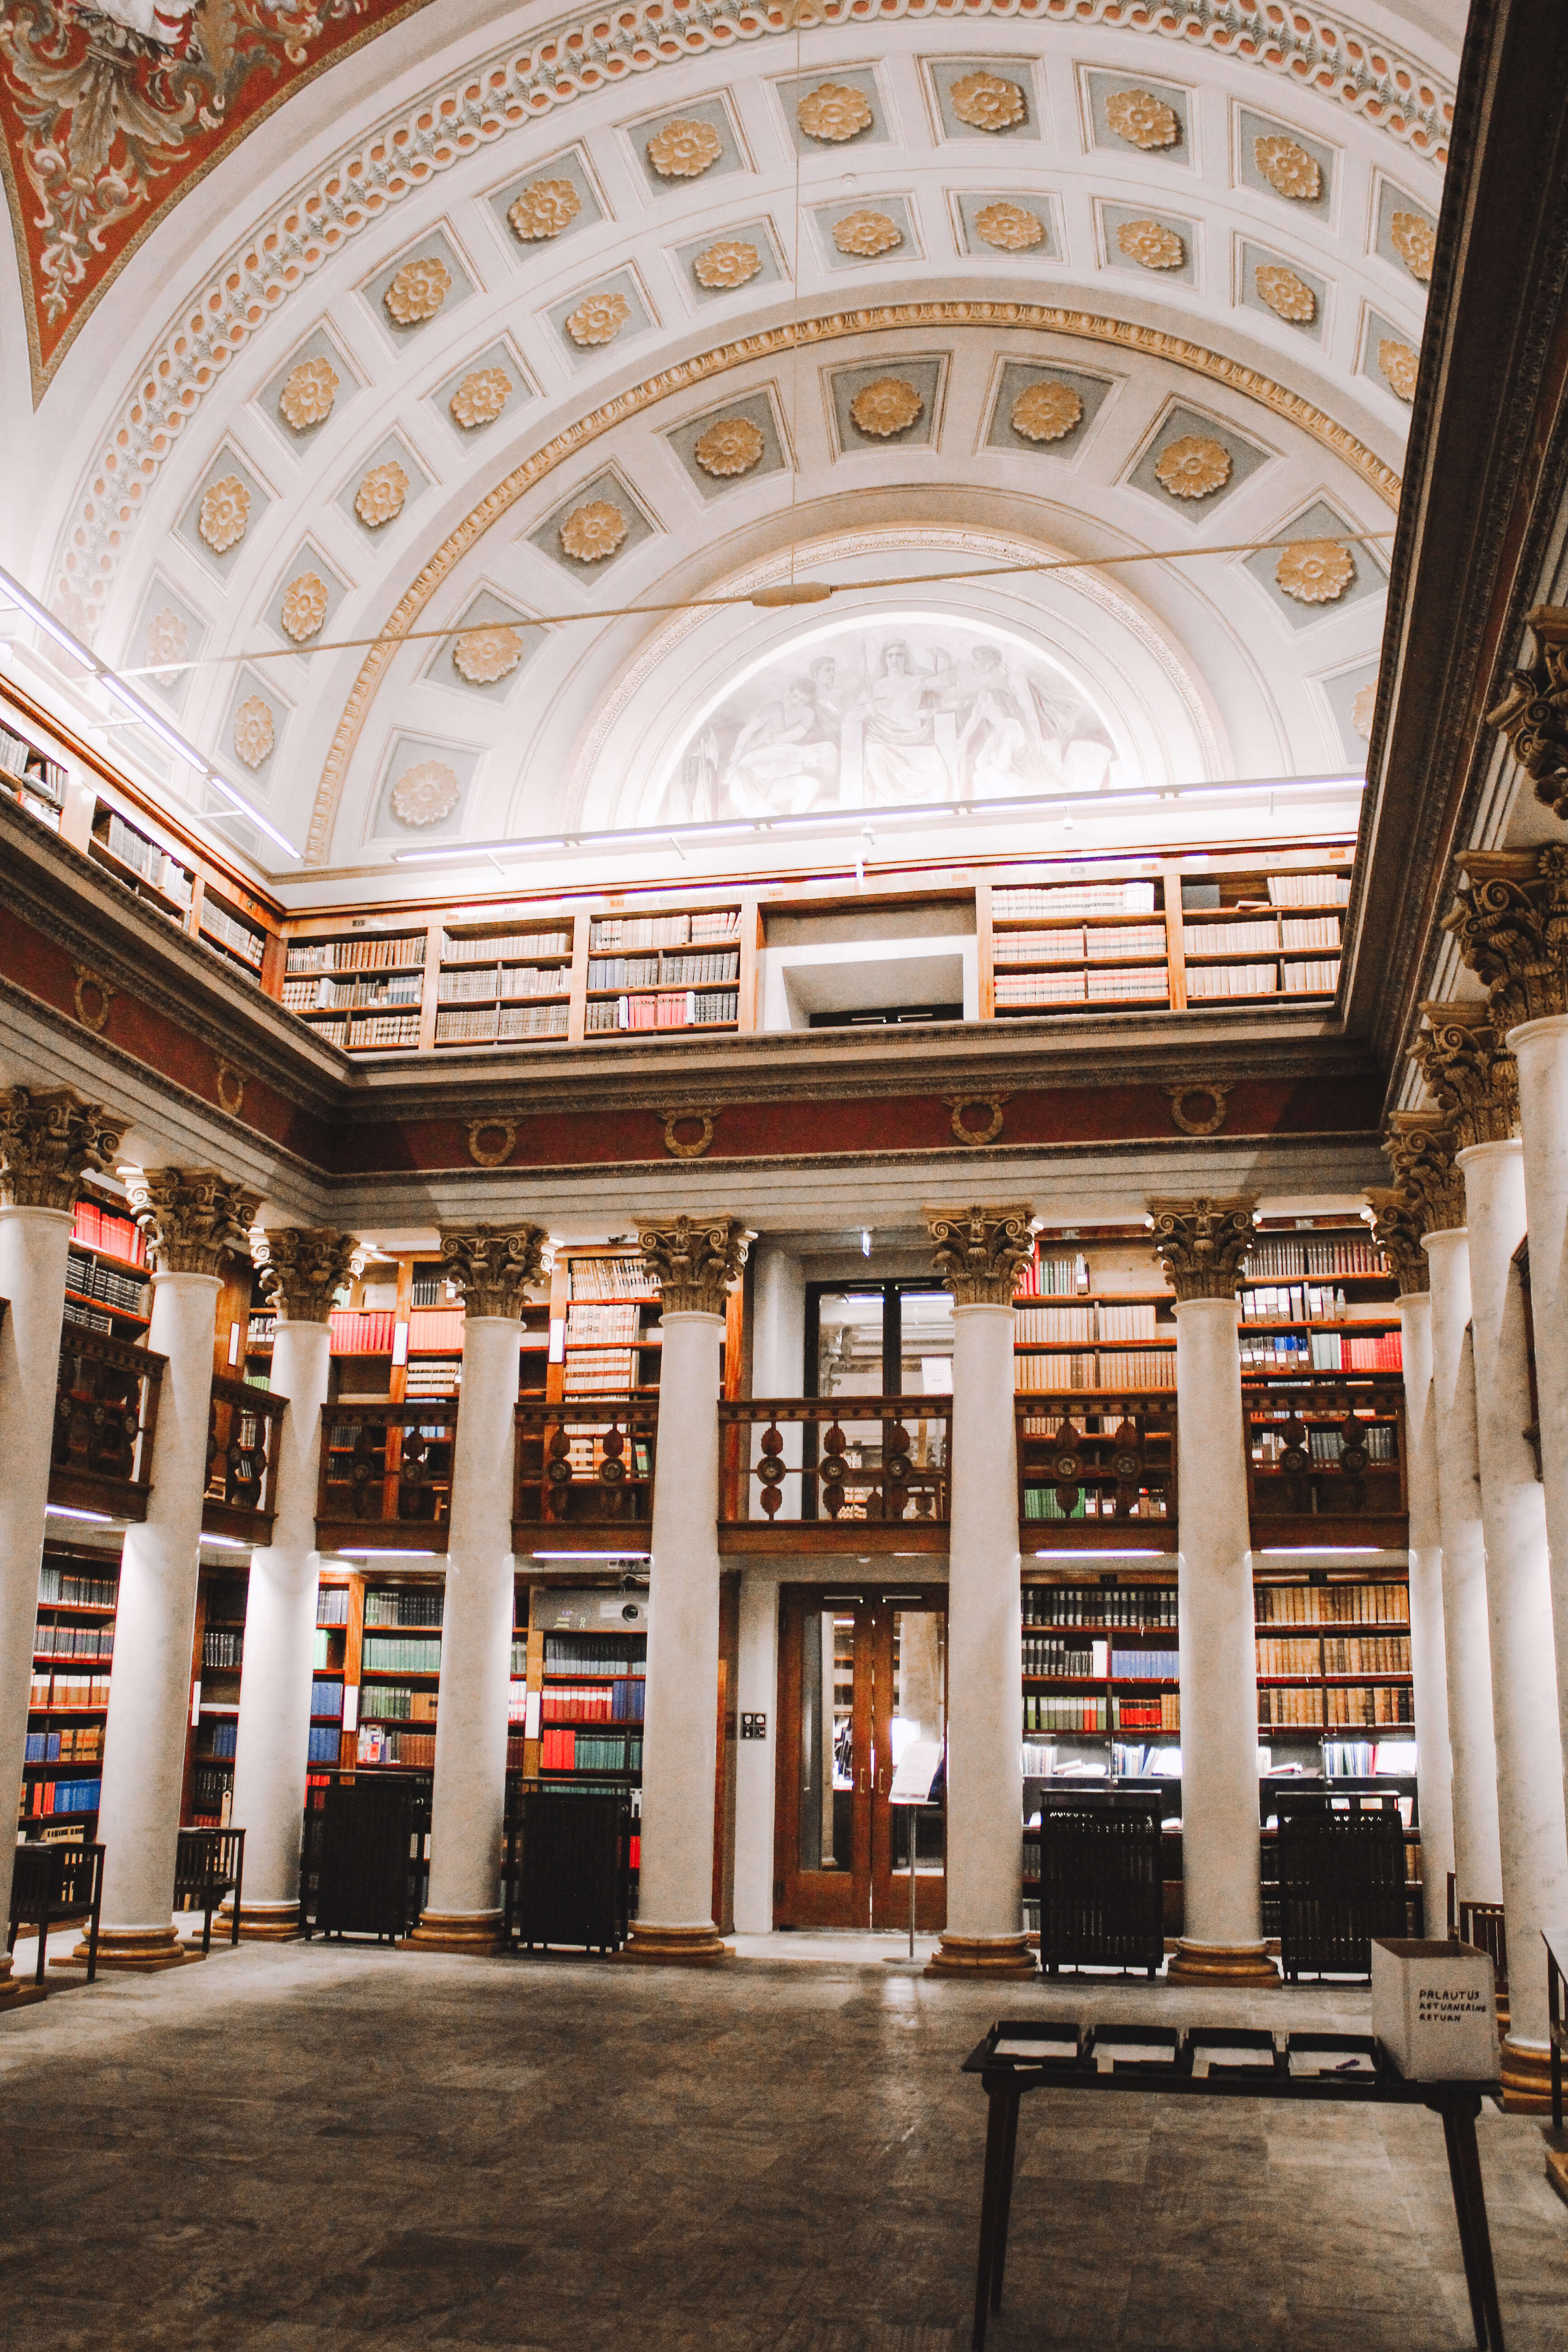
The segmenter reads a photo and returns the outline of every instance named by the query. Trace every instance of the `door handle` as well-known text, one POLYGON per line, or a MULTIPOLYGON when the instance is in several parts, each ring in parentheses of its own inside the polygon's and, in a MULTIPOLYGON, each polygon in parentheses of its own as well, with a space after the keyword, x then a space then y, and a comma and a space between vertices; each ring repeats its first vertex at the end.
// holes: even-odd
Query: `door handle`
POLYGON ((878 1793, 881 1795, 886 1793, 886 1772, 885 1768, 879 1771, 878 1781, 878 1793))
POLYGON ((868 1768, 862 1768, 860 1778, 860 1793, 868 1793, 868 1785, 869 1774, 868 1768))

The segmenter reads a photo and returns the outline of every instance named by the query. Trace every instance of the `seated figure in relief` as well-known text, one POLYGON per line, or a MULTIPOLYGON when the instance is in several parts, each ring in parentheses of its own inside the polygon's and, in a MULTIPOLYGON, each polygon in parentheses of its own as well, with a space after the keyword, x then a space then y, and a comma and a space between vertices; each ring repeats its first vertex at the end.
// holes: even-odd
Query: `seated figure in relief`
POLYGON ((946 672, 918 671, 904 640, 893 640, 883 650, 880 660, 850 715, 861 722, 864 798, 870 803, 897 804, 942 798, 952 789, 952 779, 936 739, 935 718, 939 706, 946 700, 946 672))
POLYGON ((820 803, 837 782, 839 757, 837 743, 824 734, 810 678, 798 678, 791 682, 783 703, 771 703, 746 723, 736 739, 722 788, 728 802, 740 814, 761 816, 799 814, 820 803))

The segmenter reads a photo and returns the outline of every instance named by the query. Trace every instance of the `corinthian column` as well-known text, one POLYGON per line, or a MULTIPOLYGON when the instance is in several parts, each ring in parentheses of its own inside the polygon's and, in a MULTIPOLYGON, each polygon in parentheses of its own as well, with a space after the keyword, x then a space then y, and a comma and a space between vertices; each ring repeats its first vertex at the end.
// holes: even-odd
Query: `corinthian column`
POLYGON ((1152 1201, 1154 1244, 1177 1302, 1178 1581, 1184 1929, 1168 1972, 1175 1981, 1239 1985, 1278 1983, 1261 1927, 1255 1614, 1236 1290, 1253 1231, 1252 1204, 1245 1200, 1152 1201))
POLYGON ((710 1962, 731 1956, 713 1926, 712 1903, 721 1565, 717 1548, 719 1361, 728 1292, 742 1273, 751 1236, 734 1216, 682 1217, 637 1221, 642 1259, 662 1293, 662 1361, 653 1509, 638 1913, 626 1957, 636 1961, 710 1962))
POLYGON ((1539 2108, 1545 2101, 1549 2051, 1544 1968, 1539 1959, 1542 1930, 1561 1938, 1568 1927, 1568 1864, 1544 1504, 1528 1437, 1531 1403, 1522 1283, 1515 1255, 1526 1233, 1522 1152, 1517 1135, 1517 1073, 1485 1006, 1424 1005, 1428 1024, 1412 1048, 1439 1109, 1448 1118, 1460 1145, 1456 1160, 1465 1178, 1483 1530, 1485 1541, 1504 1906, 1510 1954, 1510 2029, 1502 2049, 1505 2105, 1539 2108))
POLYGON ((336 1231, 273 1227, 254 1238, 260 1278, 277 1315, 270 1383, 289 1403, 279 1432, 275 1517, 270 1544, 252 1553, 248 1579, 232 1819, 247 1832, 241 1936, 279 1939, 297 1930, 302 1814, 307 1772, 319 1568, 315 1525, 322 1408, 328 1397, 331 1301, 351 1273, 357 1244, 336 1231))
POLYGON ((929 1974, 1033 1976, 1022 1915, 1022 1685, 1013 1303, 1018 1272, 1032 1250, 1031 1212, 1026 1205, 925 1211, 933 1243, 933 1264, 954 1299, 948 1651, 949 1695, 947 1811, 946 1924, 929 1974))
POLYGON ((1445 1916, 1447 1874, 1454 1869, 1453 1780, 1444 1630, 1443 1572, 1434 1398, 1430 1271, 1419 1217, 1411 1201, 1396 1190, 1378 1190, 1367 1194, 1373 1212, 1375 1237, 1398 1283, 1405 1396, 1404 1468, 1408 1513, 1408 1599, 1425 1921, 1434 1936, 1445 1916))
POLYGON ((150 1969, 179 1964, 184 1951, 172 1925, 175 1855, 182 1795, 214 1354, 214 1326, 221 1262, 226 1254, 246 1255, 257 1202, 240 1188, 213 1171, 125 1171, 132 1212, 144 1231, 153 1268, 153 1305, 147 1345, 166 1358, 153 1444, 146 1520, 127 1529, 122 1553, 99 1832, 106 1850, 99 1966, 150 1969))
MULTIPOLYGON (((54 1426, 55 1382, 62 1325, 67 1255, 75 1201, 85 1172, 110 1165, 121 1139, 121 1124, 66 1089, 42 1092, 19 1087, 0 1091, 0 1297, 7 1302, 0 1329, 0 1790, 16 1791, 21 1781, 54 1426)), ((0 1842, 0 1920, 8 1916, 15 1842, 8 1823, 0 1842)), ((0 1953, 0 2008, 17 1998, 9 1953, 0 1953)))
POLYGON ((441 1234, 442 1272, 460 1286, 465 1300, 462 1390, 454 1456, 436 1739, 429 1896, 413 1941, 421 1948, 478 1954, 500 1949, 502 1916, 498 1886, 504 1817, 514 1584, 511 1519, 521 1314, 530 1283, 539 1275, 544 1234, 540 1227, 523 1224, 506 1228, 480 1226, 441 1234))

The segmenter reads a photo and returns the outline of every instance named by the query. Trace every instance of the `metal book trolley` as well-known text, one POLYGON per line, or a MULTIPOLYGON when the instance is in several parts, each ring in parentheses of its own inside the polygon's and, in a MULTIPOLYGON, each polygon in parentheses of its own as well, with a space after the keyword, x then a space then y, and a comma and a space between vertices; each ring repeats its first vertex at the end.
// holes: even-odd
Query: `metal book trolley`
POLYGON ((432 1780, 428 1773, 402 1771, 326 1776, 323 1783, 308 1789, 301 1863, 300 1926, 302 1935, 364 1935, 396 1941, 413 1930, 426 1900, 432 1780))

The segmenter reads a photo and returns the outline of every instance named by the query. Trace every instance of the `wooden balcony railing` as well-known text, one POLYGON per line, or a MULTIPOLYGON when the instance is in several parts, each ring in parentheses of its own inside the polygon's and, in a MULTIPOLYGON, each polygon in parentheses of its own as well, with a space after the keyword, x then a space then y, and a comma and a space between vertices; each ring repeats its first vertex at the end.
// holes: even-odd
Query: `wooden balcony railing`
POLYGON ((269 1542, 276 1508, 276 1487, 280 1432, 288 1399, 220 1374, 213 1380, 207 1448, 208 1476, 203 1509, 203 1533, 250 1539, 259 1546, 269 1542))
POLYGON ((323 1408, 317 1521, 318 1544, 321 1549, 447 1550, 453 1458, 458 1411, 457 1400, 428 1400, 408 1404, 328 1405, 323 1408))
POLYGON ((596 1396, 548 1403, 529 1400, 515 1410, 513 1533, 516 1549, 526 1551, 569 1535, 571 1548, 612 1552, 633 1545, 646 1550, 651 1519, 658 1412, 658 1394, 643 1396, 596 1396))
POLYGON ((728 1551, 946 1551, 948 1540, 951 1399, 842 1395, 823 1400, 727 1400, 720 1402, 720 1549, 728 1551))
POLYGON ((1403 1382, 1385 1380, 1348 1381, 1334 1373, 1314 1382, 1243 1385, 1250 1506, 1257 1541, 1307 1544, 1324 1535, 1323 1521, 1331 1520, 1333 1542, 1359 1539, 1397 1549, 1407 1540, 1403 1382))
POLYGON ((167 1358, 138 1345, 67 1324, 63 1334, 58 1361, 49 1501, 63 1508, 100 1512, 116 1519, 144 1521, 151 1486, 151 1462, 161 1382, 167 1358))
POLYGON ((1174 1399, 1086 1391, 1080 1394, 1022 1395, 1016 1400, 1020 1549, 1027 1552, 1135 1549, 1174 1552, 1177 1547, 1176 1416, 1174 1399))

